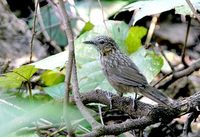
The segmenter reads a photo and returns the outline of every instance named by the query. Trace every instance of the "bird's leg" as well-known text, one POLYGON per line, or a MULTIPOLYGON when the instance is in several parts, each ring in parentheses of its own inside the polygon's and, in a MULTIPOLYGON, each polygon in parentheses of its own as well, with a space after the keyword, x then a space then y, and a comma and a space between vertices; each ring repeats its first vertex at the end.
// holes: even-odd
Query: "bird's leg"
POLYGON ((136 112, 137 108, 137 101, 136 103, 137 99, 136 96, 137 96, 136 94, 133 98, 133 96, 129 96, 130 103, 132 103, 132 107, 136 112))
POLYGON ((123 95, 123 93, 118 91, 117 92, 120 97, 124 96, 123 95))
POLYGON ((137 99, 137 93, 135 93, 135 99, 134 97, 133 103, 135 111, 137 110, 137 101, 136 103, 137 99))
POLYGON ((109 106, 111 110, 112 108, 112 100, 111 93, 110 92, 106 92, 106 96, 109 100, 109 106))

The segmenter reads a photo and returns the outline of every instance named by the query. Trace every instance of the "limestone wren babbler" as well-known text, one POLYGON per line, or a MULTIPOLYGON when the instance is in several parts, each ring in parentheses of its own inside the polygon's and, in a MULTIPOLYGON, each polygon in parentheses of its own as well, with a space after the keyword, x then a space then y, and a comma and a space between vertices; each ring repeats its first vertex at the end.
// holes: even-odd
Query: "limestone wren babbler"
POLYGON ((88 44, 94 45, 94 46, 100 53, 100 60, 103 72, 109 82, 116 91, 121 95, 124 93, 131 92, 135 92, 135 93, 139 92, 145 96, 162 105, 168 105, 172 103, 172 99, 169 98, 163 94, 158 90, 155 88, 150 86, 147 81, 143 74, 139 71, 137 67, 130 58, 120 51, 116 42, 111 38, 107 36, 98 36, 88 41, 84 41, 83 43, 88 44))

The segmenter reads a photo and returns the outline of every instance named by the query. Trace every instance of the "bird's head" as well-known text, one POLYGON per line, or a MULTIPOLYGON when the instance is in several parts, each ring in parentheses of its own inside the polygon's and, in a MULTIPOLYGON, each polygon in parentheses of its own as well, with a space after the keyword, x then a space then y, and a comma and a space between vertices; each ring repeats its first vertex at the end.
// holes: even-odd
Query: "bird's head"
POLYGON ((82 43, 89 44, 90 44, 94 46, 101 54, 102 55, 106 55, 110 53, 115 52, 118 48, 116 43, 111 37, 105 36, 96 36, 98 37, 94 37, 93 39, 86 41, 85 41, 82 43))

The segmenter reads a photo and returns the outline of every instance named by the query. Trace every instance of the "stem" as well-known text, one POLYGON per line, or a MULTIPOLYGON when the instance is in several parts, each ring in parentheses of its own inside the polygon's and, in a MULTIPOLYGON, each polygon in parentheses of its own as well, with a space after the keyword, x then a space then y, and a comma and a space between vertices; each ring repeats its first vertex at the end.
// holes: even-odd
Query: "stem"
POLYGON ((186 0, 186 1, 194 15, 194 17, 195 15, 197 19, 200 23, 200 17, 198 13, 197 14, 196 10, 190 1, 191 0, 186 0))
POLYGON ((39 5, 39 0, 35 0, 35 12, 33 21, 32 34, 30 45, 30 62, 29 60, 30 64, 32 61, 33 47, 34 38, 36 34, 35 28, 36 24, 37 10, 37 9, 39 5))
POLYGON ((68 58, 68 63, 66 63, 66 67, 65 84, 65 94, 63 108, 63 113, 66 124, 68 129, 69 135, 70 136, 74 136, 74 135, 71 123, 67 115, 67 112, 69 104, 70 85, 71 76, 73 60, 74 56, 74 50, 73 35, 72 28, 71 30, 69 18, 67 13, 65 9, 65 6, 63 0, 59 0, 59 5, 61 12, 61 17, 63 17, 63 24, 65 28, 64 30, 68 40, 69 53, 68 58))
POLYGON ((189 18, 187 27, 185 39, 183 49, 182 48, 181 60, 184 65, 184 66, 188 67, 188 66, 184 59, 185 59, 185 55, 186 47, 188 39, 190 28, 191 22, 191 18, 189 18))

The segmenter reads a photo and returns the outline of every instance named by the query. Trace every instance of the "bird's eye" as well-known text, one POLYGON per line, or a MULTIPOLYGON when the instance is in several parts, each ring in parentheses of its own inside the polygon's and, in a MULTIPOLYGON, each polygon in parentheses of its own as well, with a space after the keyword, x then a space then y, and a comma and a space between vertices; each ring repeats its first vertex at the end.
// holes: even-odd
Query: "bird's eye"
POLYGON ((102 40, 98 43, 102 44, 106 43, 102 40))

